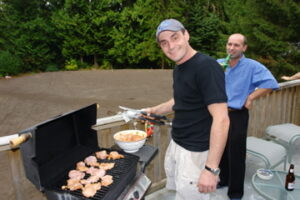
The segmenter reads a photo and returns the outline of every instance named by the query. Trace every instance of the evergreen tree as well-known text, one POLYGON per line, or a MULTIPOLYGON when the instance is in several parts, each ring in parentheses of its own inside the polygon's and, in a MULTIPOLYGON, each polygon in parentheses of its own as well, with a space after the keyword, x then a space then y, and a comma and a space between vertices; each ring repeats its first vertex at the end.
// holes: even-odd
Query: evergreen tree
POLYGON ((34 71, 47 71, 49 67, 55 65, 58 69, 66 59, 72 63, 79 61, 104 68, 170 68, 175 64, 163 54, 155 40, 155 34, 157 26, 163 19, 174 18, 182 22, 188 30, 191 36, 190 43, 196 49, 217 58, 226 56, 225 46, 228 36, 233 33, 239 32, 247 36, 249 45, 246 55, 263 63, 278 77, 282 74, 291 74, 300 70, 299 58, 300 54, 300 22, 300 6, 299 1, 291 0, 266 0, 262 1, 256 0, 186 0, 182 1, 172 0, 67 0, 2 0, 0 4, 0 46, 2 62, 9 58, 10 63, 14 56, 19 67, 14 66, 15 71, 19 72, 34 71))
POLYGON ((50 4, 45 1, 33 0, 3 0, 2 3, 1 20, 0 25, 1 31, 0 35, 2 39, 0 45, 1 48, 22 59, 23 63, 22 71, 45 71, 48 65, 55 62, 58 55, 58 48, 56 45, 55 31, 52 26, 49 15, 51 12, 49 8, 50 4))
POLYGON ((166 6, 165 1, 145 0, 137 0, 129 6, 124 7, 115 19, 110 36, 111 36, 114 43, 113 47, 109 51, 110 58, 118 63, 117 64, 121 63, 129 66, 136 66, 140 68, 150 67, 155 67, 155 65, 161 66, 161 68, 165 68, 170 67, 170 62, 163 54, 156 43, 155 36, 156 29, 160 22, 162 20, 166 18, 182 18, 182 13, 183 9, 181 9, 177 1, 168 1, 166 6))
MULTIPOLYGON (((299 31, 295 28, 299 28, 299 23, 295 23, 297 19, 300 20, 299 10, 300 6, 290 0, 286 1, 272 0, 261 1, 245 0, 242 1, 238 0, 226 0, 223 2, 224 14, 222 15, 223 19, 222 28, 224 33, 220 41, 224 42, 224 50, 225 48, 226 39, 230 34, 238 32, 247 36, 249 42, 246 54, 249 57, 256 59, 264 64, 272 71, 275 76, 279 77, 281 74, 288 73, 288 71, 296 71, 297 67, 299 71, 299 64, 292 59, 296 56, 294 55, 299 55, 299 48, 297 49, 294 44, 299 43, 299 31), (286 24, 293 24, 287 27, 286 24), (290 11, 292 7, 294 11, 290 11)), ((217 52, 223 52, 220 48, 217 52)))
POLYGON ((186 10, 185 14, 186 18, 186 27, 190 34, 191 39, 190 40, 191 45, 196 49, 201 52, 208 54, 212 56, 216 56, 216 51, 218 44, 216 41, 218 41, 220 37, 219 33, 220 25, 221 27, 220 21, 218 15, 218 3, 213 1, 202 0, 188 1, 185 11, 186 10))

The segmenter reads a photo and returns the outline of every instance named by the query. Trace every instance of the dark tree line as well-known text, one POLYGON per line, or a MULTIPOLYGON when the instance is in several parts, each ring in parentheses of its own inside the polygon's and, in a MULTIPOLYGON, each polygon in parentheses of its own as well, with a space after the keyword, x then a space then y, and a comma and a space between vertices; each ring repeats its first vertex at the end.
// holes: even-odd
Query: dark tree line
POLYGON ((243 33, 248 37, 249 45, 246 56, 256 59, 266 65, 277 77, 283 74, 292 74, 300 70, 300 2, 295 0, 185 0, 181 1, 175 0, 0 0, 0 76, 36 71, 52 71, 66 69, 74 69, 90 67, 98 67, 103 69, 138 68, 172 68, 173 64, 161 52, 155 40, 155 30, 160 21, 166 18, 175 18, 183 22, 190 33, 192 46, 202 52, 217 58, 225 56, 225 45, 228 35, 237 32, 243 33))

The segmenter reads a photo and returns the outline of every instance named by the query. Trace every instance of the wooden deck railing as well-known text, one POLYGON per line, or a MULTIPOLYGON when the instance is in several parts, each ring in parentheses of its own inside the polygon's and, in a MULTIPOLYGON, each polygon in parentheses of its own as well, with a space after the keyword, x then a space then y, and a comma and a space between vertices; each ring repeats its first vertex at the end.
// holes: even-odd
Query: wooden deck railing
MULTIPOLYGON (((249 128, 248 133, 255 136, 262 137, 264 133, 265 128, 270 125, 290 122, 291 123, 300 124, 300 80, 296 80, 280 84, 280 89, 266 96, 261 98, 255 102, 250 112, 249 128)), ((3 198, 10 200, 14 199, 21 200, 27 200, 31 199, 36 200, 41 200, 46 199, 40 192, 36 190, 32 184, 27 180, 25 176, 21 159, 20 152, 18 149, 12 150, 4 146, 0 146, 0 153, 6 153, 7 165, 5 168, 10 168, 7 170, 10 174, 12 179, 6 180, 0 180, 0 186, 7 185, 11 186, 9 190, 5 191, 3 198)), ((153 183, 150 192, 164 186, 165 175, 164 172, 164 157, 166 149, 170 139, 170 127, 165 126, 155 127, 153 136, 147 140, 147 143, 159 148, 159 153, 146 169, 146 173, 153 183)), ((99 129, 98 136, 99 146, 106 148, 111 147, 114 143, 112 136, 113 133, 124 129, 133 128, 133 124, 122 122, 108 124, 99 129)), ((143 124, 138 124, 137 129, 144 129, 143 124)))
POLYGON ((264 134, 264 130, 270 125, 285 123, 289 123, 300 124, 300 80, 291 81, 278 84, 280 85, 280 89, 271 93, 266 96, 259 99, 255 101, 253 107, 250 111, 250 117, 248 130, 248 134, 253 136, 262 137, 264 134))

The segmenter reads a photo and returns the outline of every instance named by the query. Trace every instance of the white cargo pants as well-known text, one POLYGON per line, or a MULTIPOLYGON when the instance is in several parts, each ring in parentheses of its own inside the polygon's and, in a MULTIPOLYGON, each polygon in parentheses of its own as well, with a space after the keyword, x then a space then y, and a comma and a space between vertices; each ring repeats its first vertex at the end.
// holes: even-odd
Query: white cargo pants
POLYGON ((197 185, 201 171, 204 169, 207 158, 208 151, 202 152, 192 152, 185 149, 178 145, 172 140, 171 141, 166 151, 165 160, 165 169, 167 180, 166 188, 170 190, 176 190, 176 196, 175 200, 210 200, 210 194, 200 193, 198 189, 197 185))

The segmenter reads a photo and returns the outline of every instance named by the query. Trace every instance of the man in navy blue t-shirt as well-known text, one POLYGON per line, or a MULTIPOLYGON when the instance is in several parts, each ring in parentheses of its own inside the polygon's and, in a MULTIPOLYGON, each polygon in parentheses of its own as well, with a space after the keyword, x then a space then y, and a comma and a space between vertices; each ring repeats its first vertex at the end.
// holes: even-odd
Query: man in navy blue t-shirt
POLYGON ((219 163, 226 143, 229 124, 225 86, 224 73, 220 65, 212 58, 202 54, 193 49, 189 43, 189 33, 179 21, 172 19, 168 19, 161 22, 157 29, 156 35, 156 39, 164 54, 176 64, 173 74, 173 87, 174 95, 170 100, 156 106, 144 109, 147 113, 162 114, 174 111, 175 116, 172 125, 172 138, 167 150, 165 160, 165 168, 167 179, 167 183, 166 188, 176 190, 176 200, 183 199, 210 199, 210 193, 215 191, 220 170, 219 163))

